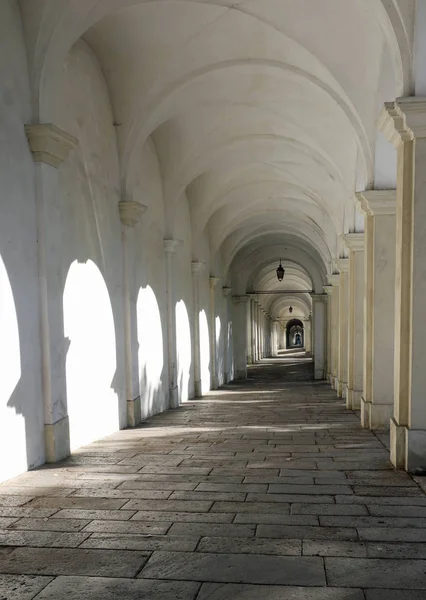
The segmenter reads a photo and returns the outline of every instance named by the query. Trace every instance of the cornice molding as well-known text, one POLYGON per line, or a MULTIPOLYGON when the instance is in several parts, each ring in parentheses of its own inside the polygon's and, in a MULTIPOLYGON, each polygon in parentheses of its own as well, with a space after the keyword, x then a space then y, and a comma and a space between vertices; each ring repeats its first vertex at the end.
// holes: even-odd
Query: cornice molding
POLYGON ((333 287, 332 285, 328 285, 323 287, 324 292, 327 296, 331 296, 333 293, 334 288, 333 287))
POLYGON ((426 97, 406 97, 404 98, 399 98, 392 102, 385 103, 378 123, 378 127, 383 133, 388 141, 398 148, 400 143, 426 137, 426 97))
POLYGON ((365 238, 364 233, 350 233, 346 234, 343 234, 341 237, 348 249, 355 252, 359 252, 364 250, 364 240, 365 238))
POLYGON ((233 302, 237 304, 240 303, 246 303, 251 299, 249 295, 234 295, 236 296, 232 296, 232 298, 233 302))
POLYGON ((371 190, 360 192, 356 194, 360 208, 365 214, 370 216, 391 215, 396 215, 396 189, 391 189, 389 190, 371 190))
POLYGON ((232 293, 232 288, 227 286, 224 286, 222 289, 223 296, 225 297, 229 297, 232 293))
POLYGON ((129 227, 133 227, 137 225, 147 210, 147 206, 140 203, 136 201, 128 201, 124 200, 119 202, 118 204, 120 219, 122 224, 129 227))
POLYGON ((210 276, 209 279, 211 289, 215 289, 218 284, 221 280, 221 277, 217 276, 210 276))
POLYGON ((349 258, 340 258, 338 261, 338 267, 340 271, 340 273, 347 273, 349 270, 349 258))
POLYGON ((331 286, 336 287, 340 285, 340 274, 333 274, 328 277, 329 283, 331 286))
POLYGON ((201 261, 192 261, 191 266, 192 273, 195 275, 197 275, 204 271, 205 269, 205 263, 201 261))
POLYGON ((78 139, 57 127, 52 124, 35 124, 33 125, 25 125, 25 132, 27 137, 30 150, 32 152, 34 162, 47 164, 55 168, 59 168, 62 163, 67 159, 70 153, 78 144, 78 139))
POLYGON ((170 239, 165 239, 164 238, 163 243, 164 250, 166 254, 174 254, 176 253, 179 246, 183 243, 182 240, 170 239))

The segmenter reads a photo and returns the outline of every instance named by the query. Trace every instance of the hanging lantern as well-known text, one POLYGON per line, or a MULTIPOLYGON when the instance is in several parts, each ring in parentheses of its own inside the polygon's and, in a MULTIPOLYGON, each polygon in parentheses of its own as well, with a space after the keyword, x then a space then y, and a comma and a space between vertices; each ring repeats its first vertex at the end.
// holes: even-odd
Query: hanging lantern
POLYGON ((293 311, 293 307, 291 305, 289 308, 289 312, 291 315, 293 311))
POLYGON ((277 277, 280 282, 283 281, 284 276, 285 272, 284 268, 283 268, 281 263, 281 259, 280 258, 280 262, 279 266, 276 271, 277 275, 277 277))

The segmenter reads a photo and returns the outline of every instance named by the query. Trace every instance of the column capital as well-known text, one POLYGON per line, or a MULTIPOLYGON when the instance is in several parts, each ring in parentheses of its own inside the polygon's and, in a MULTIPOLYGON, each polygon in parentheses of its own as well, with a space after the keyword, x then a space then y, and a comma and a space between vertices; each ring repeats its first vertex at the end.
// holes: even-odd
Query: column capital
POLYGON ((365 214, 370 216, 391 215, 396 215, 396 189, 390 189, 388 190, 370 190, 357 193, 358 204, 360 208, 365 214))
POLYGON ((364 233, 349 233, 347 234, 343 234, 341 237, 348 249, 355 252, 364 251, 364 233))
POLYGON ((328 277, 329 283, 331 286, 336 287, 340 285, 340 274, 334 273, 328 277))
POLYGON ((231 295, 232 291, 232 288, 227 286, 223 286, 222 289, 223 296, 227 297, 231 295))
POLYGON ((348 272, 349 268, 349 259, 347 258, 340 258, 338 261, 338 267, 340 271, 340 273, 343 273, 348 272))
POLYGON ((317 293, 310 293, 313 303, 324 303, 327 298, 327 294, 325 293, 321 294, 317 293))
POLYGON ((426 97, 406 97, 404 98, 397 98, 394 102, 385 102, 379 121, 378 126, 385 136, 387 140, 397 148, 401 142, 414 140, 416 138, 426 138, 426 97))
POLYGON ((205 263, 200 261, 192 261, 191 266, 192 273, 195 275, 197 275, 204 271, 205 269, 205 263))
POLYGON ((218 284, 221 280, 221 277, 217 276, 211 276, 209 277, 210 287, 211 289, 215 289, 218 284))
POLYGON ((327 285, 323 287, 324 292, 327 296, 331 296, 333 293, 333 289, 334 289, 332 285, 327 285))
POLYGON ((168 239, 164 239, 163 242, 164 250, 166 254, 174 254, 176 253, 179 246, 183 243, 182 240, 168 239))
POLYGON ((239 303, 246 303, 250 300, 250 296, 248 295, 234 295, 236 296, 232 296, 233 303, 234 302, 238 304, 239 303))
POLYGON ((136 201, 130 200, 121 200, 118 204, 120 219, 122 224, 129 227, 133 227, 137 225, 140 221, 143 215, 147 211, 147 206, 140 203, 136 201))
POLYGON ((33 155, 33 161, 40 163, 45 163, 57 169, 67 159, 70 153, 78 144, 78 139, 57 127, 52 124, 30 124, 25 126, 25 131, 28 141, 29 147, 33 155))

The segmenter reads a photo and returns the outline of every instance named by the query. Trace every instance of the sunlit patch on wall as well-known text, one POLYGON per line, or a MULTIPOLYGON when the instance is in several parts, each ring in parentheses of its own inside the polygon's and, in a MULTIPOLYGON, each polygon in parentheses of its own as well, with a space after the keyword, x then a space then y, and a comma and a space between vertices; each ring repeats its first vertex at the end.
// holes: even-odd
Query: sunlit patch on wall
POLYGON ((141 409, 143 418, 164 408, 164 395, 162 387, 162 376, 164 364, 163 336, 160 312, 155 294, 150 285, 140 289, 137 301, 137 330, 139 350, 138 354, 141 397, 141 409))
POLYGON ((85 263, 73 262, 69 270, 65 285, 63 301, 64 309, 64 335, 70 340, 66 361, 67 400, 70 431, 71 450, 113 432, 119 429, 118 399, 112 385, 116 370, 116 345, 113 312, 107 287, 100 271, 93 261, 89 260, 85 263))
POLYGON ((210 363, 210 347, 208 321, 204 308, 199 314, 200 345, 200 366, 202 395, 209 391, 211 386, 210 363))
POLYGON ((0 452, 3 459, 0 464, 0 480, 5 480, 27 469, 25 425, 25 420, 19 409, 19 399, 12 401, 11 397, 21 377, 21 365, 18 321, 12 289, 4 262, 0 255, 0 351, 1 369, 0 392, 0 452))
POLYGON ((190 371, 192 359, 192 352, 191 335, 189 319, 187 309, 184 301, 180 300, 176 305, 175 314, 176 312, 176 333, 177 355, 177 381, 179 389, 179 397, 181 402, 187 401, 189 397, 189 387, 190 371))

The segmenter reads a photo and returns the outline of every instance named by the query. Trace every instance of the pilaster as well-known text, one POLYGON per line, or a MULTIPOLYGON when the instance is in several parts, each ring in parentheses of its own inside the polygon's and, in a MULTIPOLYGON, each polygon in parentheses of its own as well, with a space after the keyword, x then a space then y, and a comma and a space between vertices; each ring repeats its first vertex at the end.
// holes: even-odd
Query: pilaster
POLYGON ((210 349, 211 371, 211 389, 214 390, 218 388, 217 358, 217 340, 216 317, 216 301, 215 303, 216 288, 221 280, 221 277, 215 276, 210 276, 209 280, 210 288, 210 329, 211 333, 210 340, 210 349))
POLYGON ((395 304, 395 251, 396 235, 395 231, 396 219, 396 190, 371 190, 357 194, 358 200, 365 215, 365 270, 364 274, 365 284, 364 323, 364 353, 363 357, 364 371, 363 395, 361 403, 361 423, 364 428, 375 430, 388 429, 393 410, 394 356, 394 328, 390 325, 394 322, 395 304))
POLYGON ((400 98, 391 103, 386 103, 379 126, 388 140, 396 146, 398 154, 396 216, 395 321, 394 415, 391 421, 391 460, 395 467, 410 470, 426 467, 426 405, 424 401, 424 391, 426 387, 426 371, 423 358, 426 345, 426 328, 422 326, 426 316, 426 238, 425 234, 426 212, 425 196, 426 192, 426 97, 400 98))
POLYGON ((174 303, 174 259, 177 251, 182 241, 174 239, 164 239, 163 243, 166 260, 166 287, 167 309, 168 350, 169 395, 169 408, 179 408, 179 390, 177 378, 177 359, 176 336, 176 319, 174 303))
POLYGON ((248 295, 232 296, 233 303, 234 315, 233 321, 234 329, 233 345, 234 357, 235 379, 240 380, 247 379, 247 365, 246 361, 247 351, 247 313, 251 297, 248 295))
POLYGON ((138 225, 148 207, 138 202, 122 200, 118 204, 120 218, 122 225, 122 231, 123 283, 124 326, 125 348, 125 379, 127 410, 127 426, 136 427, 142 421, 141 393, 139 376, 137 328, 137 290, 134 289, 135 269, 136 241, 134 228, 138 225))
POLYGON ((232 366, 230 363, 231 351, 230 353, 231 341, 229 331, 230 315, 229 304, 229 300, 231 296, 232 292, 232 288, 227 286, 222 287, 222 292, 224 299, 225 304, 224 327, 224 336, 225 334, 224 343, 224 384, 228 383, 231 379, 231 374, 232 366))
POLYGON ((314 360, 314 378, 317 380, 325 379, 326 374, 325 370, 326 366, 326 320, 327 316, 326 311, 327 294, 311 294, 313 305, 313 338, 314 360))
POLYGON ((349 258, 343 258, 338 260, 338 266, 340 273, 339 311, 338 349, 337 362, 336 390, 338 397, 346 398, 348 377, 347 375, 348 357, 348 337, 349 315, 349 279, 348 275, 349 271, 349 258))
POLYGON ((363 389, 363 359, 364 307, 364 233, 353 233, 342 236, 345 243, 349 251, 349 310, 348 333, 348 361, 347 376, 348 378, 346 400, 347 408, 351 410, 359 410, 361 407, 361 401, 363 389))
POLYGON ((199 294, 199 280, 201 275, 205 269, 205 263, 200 261, 193 261, 191 265, 193 280, 192 278, 193 288, 193 312, 194 334, 193 354, 194 374, 194 394, 196 398, 202 397, 201 365, 200 330, 200 317, 199 294))
POLYGON ((70 440, 67 403, 66 374, 66 342, 63 335, 64 329, 63 304, 64 277, 61 252, 62 243, 60 231, 61 211, 58 183, 58 170, 78 144, 78 140, 52 124, 25 125, 25 131, 35 164, 35 185, 37 220, 38 255, 42 359, 42 372, 44 415, 45 462, 57 462, 70 454, 70 440))

